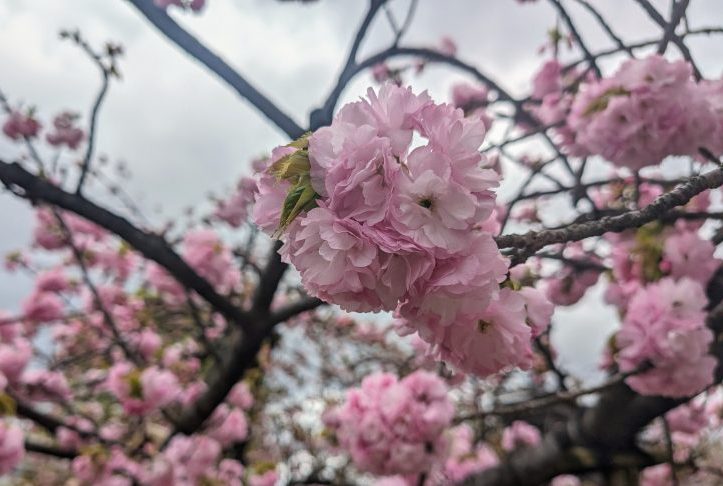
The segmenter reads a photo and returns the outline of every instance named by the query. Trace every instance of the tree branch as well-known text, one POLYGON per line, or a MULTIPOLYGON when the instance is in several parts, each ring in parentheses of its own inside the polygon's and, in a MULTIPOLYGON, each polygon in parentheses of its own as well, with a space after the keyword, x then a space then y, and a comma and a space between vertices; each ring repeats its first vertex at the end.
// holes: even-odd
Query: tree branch
POLYGON ((128 0, 141 14, 169 39, 188 54, 204 65, 222 79, 242 97, 247 100, 287 135, 293 140, 299 137, 305 132, 301 127, 264 95, 260 92, 221 58, 210 50, 180 26, 162 9, 155 6, 152 0, 128 0))
MULTIPOLYGON (((683 56, 690 64, 697 80, 702 79, 702 75, 696 65, 688 48, 679 36, 674 35, 674 31, 677 21, 670 35, 668 32, 670 25, 648 0, 636 0, 636 1, 652 20, 658 24, 665 32, 663 39, 668 38, 665 45, 671 40, 678 48, 681 52, 683 56)), ((663 46, 662 40, 658 42, 656 42, 659 46, 663 46)))
POLYGON ((73 459, 79 454, 73 450, 63 449, 34 442, 35 441, 26 440, 24 445, 26 450, 30 452, 42 454, 64 459, 73 459))
POLYGON ((301 313, 315 309, 326 304, 326 303, 317 298, 306 297, 288 305, 272 313, 270 318, 271 322, 278 323, 283 322, 301 313))
POLYGON ((674 0, 670 22, 667 23, 667 27, 665 28, 663 37, 660 42, 657 50, 658 54, 664 54, 669 43, 675 36, 675 31, 678 25, 685 14, 686 11, 689 4, 689 0, 674 0))
POLYGON ((339 76, 337 84, 321 107, 312 111, 310 118, 310 129, 313 130, 331 123, 333 116, 333 112, 341 92, 353 75, 352 73, 358 72, 357 67, 357 57, 360 46, 373 20, 380 8, 385 5, 386 0, 370 0, 369 7, 367 12, 355 36, 344 66, 339 76))
POLYGON ((587 47, 576 27, 572 19, 562 4, 559 0, 549 0, 558 12, 562 18, 571 34, 582 51, 586 59, 598 78, 602 77, 602 74, 596 62, 595 58, 591 52, 587 47))
POLYGON ((597 21, 601 27, 613 41, 619 49, 626 52, 630 55, 632 55, 632 49, 624 43, 620 37, 614 32, 608 23, 596 8, 590 4, 587 0, 574 0, 579 4, 585 8, 597 21))
POLYGON ((649 205, 641 210, 631 211, 615 216, 606 216, 594 221, 570 225, 566 228, 537 231, 533 231, 523 234, 515 234, 503 235, 496 238, 497 243, 500 248, 515 248, 523 251, 518 258, 525 259, 536 251, 548 245, 576 241, 610 232, 621 232, 627 229, 638 227, 661 217, 667 212, 677 206, 682 206, 699 193, 723 185, 723 171, 719 168, 702 175, 692 177, 669 192, 659 197, 649 205))
POLYGON ((178 282, 197 293, 226 318, 238 324, 244 323, 247 319, 246 314, 226 298, 217 293, 211 284, 195 272, 168 244, 161 236, 139 229, 123 218, 97 205, 80 195, 70 193, 29 172, 17 163, 7 163, 0 160, 0 180, 10 189, 22 189, 20 196, 34 203, 41 202, 72 212, 92 222, 118 236, 124 240, 146 258, 157 263, 169 272, 178 282))

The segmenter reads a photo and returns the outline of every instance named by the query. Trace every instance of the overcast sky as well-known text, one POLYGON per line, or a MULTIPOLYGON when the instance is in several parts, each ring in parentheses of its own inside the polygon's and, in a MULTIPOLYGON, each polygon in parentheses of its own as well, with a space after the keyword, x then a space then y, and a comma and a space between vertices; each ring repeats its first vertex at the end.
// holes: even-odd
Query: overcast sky
MULTIPOLYGON (((126 161, 134 176, 125 189, 140 200, 144 211, 151 213, 161 205, 166 216, 179 215, 183 208, 203 200, 208 192, 220 193, 232 186, 240 174, 247 172, 249 160, 286 141, 283 135, 229 88, 163 38, 125 0, 0 0, 0 87, 11 100, 36 105, 46 125, 58 110, 69 109, 87 114, 100 81, 95 67, 71 44, 57 40, 60 29, 79 28, 90 42, 99 45, 109 39, 123 44, 127 53, 121 61, 122 81, 112 86, 99 120, 98 150, 112 159, 126 161)), ((322 102, 342 64, 354 32, 366 8, 366 0, 321 0, 309 5, 261 0, 210 0, 202 16, 175 12, 173 16, 235 67, 304 127, 310 110, 322 102)), ((446 34, 458 41, 460 58, 476 65, 514 93, 521 94, 528 88, 530 76, 542 61, 536 51, 555 22, 554 12, 544 0, 530 6, 519 6, 512 0, 420 0, 417 14, 404 44, 430 47, 446 34)), ((561 331, 555 335, 563 350, 572 346, 582 355, 595 355, 614 318, 610 310, 591 311, 588 305, 559 313, 561 331)), ((0 254, 24 246, 29 240, 32 224, 26 204, 0 193, 0 254)), ((625 39, 647 39, 659 31, 630 0, 591 0, 610 20, 625 39)), ((446 100, 450 85, 463 76, 434 66, 413 81, 414 89, 428 89, 437 100, 446 100)), ((722 75, 723 39, 691 41, 706 76, 722 75)), ((722 0, 693 0, 689 15, 693 27, 723 24, 722 0)), ((0 308, 15 310, 29 290, 29 281, 0 273, 0 308)), ((586 39, 598 48, 611 46, 589 16, 568 0, 586 39)), ((384 47, 392 35, 383 15, 377 17, 361 55, 384 47)), ((360 96, 371 83, 369 75, 361 75, 346 89, 345 100, 360 96)), ((19 149, 2 139, 0 157, 11 160, 19 149)), ((392 0, 392 7, 401 17, 408 0, 392 0)), ((577 366, 587 370, 595 365, 590 356, 577 366)), ((668 0, 653 1, 667 13, 668 0)), ((594 301, 593 294, 584 304, 594 301)))

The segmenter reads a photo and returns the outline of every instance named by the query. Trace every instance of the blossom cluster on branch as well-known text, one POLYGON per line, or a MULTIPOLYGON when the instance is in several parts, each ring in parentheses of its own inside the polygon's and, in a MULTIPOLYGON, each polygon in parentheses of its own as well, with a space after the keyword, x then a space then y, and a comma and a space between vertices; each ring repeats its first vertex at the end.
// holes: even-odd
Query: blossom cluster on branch
POLYGON ((497 227, 494 190, 499 174, 485 166, 478 149, 485 135, 485 125, 478 116, 465 117, 461 109, 433 103, 425 93, 416 96, 411 90, 386 83, 378 92, 370 90, 365 99, 344 106, 330 125, 285 147, 276 148, 267 168, 259 177, 254 218, 261 228, 284 239, 281 255, 299 270, 303 284, 310 293, 350 311, 396 311, 402 332, 416 332, 432 346, 432 352, 463 370, 485 376, 514 366, 529 367, 532 359, 531 340, 547 328, 553 307, 534 289, 499 288, 506 279, 508 264, 492 239, 497 227))

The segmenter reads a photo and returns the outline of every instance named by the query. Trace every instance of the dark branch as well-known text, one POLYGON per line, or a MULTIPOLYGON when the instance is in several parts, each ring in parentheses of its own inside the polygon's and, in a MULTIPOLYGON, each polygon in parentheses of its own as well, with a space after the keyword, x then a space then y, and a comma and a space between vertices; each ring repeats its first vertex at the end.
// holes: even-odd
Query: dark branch
POLYGON ((591 237, 603 235, 608 232, 621 232, 627 229, 638 227, 661 217, 667 212, 674 208, 685 204, 696 195, 706 190, 718 187, 723 185, 723 171, 716 169, 703 175, 692 177, 671 191, 659 197, 649 205, 641 210, 631 211, 615 216, 603 217, 597 220, 578 224, 574 224, 564 228, 529 232, 525 234, 513 234, 500 236, 496 238, 499 248, 514 248, 524 250, 521 257, 522 261, 528 256, 547 245, 576 241, 591 237))
POLYGON ((30 452, 52 456, 57 458, 68 459, 73 459, 79 454, 73 450, 62 449, 48 445, 37 443, 26 439, 25 444, 25 449, 30 452))
POLYGON ((165 269, 184 286, 195 291, 220 313, 233 322, 240 324, 247 320, 246 314, 224 297, 217 293, 213 287, 193 270, 168 244, 163 238, 155 234, 141 230, 125 219, 101 207, 79 195, 72 194, 27 171, 19 164, 0 161, 0 180, 10 189, 22 189, 20 196, 34 203, 45 203, 74 213, 119 236, 146 258, 157 263, 165 269))
POLYGON ((315 309, 326 304, 326 303, 317 298, 306 297, 295 302, 272 313, 270 320, 275 323, 283 322, 301 313, 315 309))
POLYGON ((353 75, 357 71, 357 58, 359 49, 364 38, 374 18, 381 7, 385 5, 386 0, 370 0, 369 8, 355 36, 344 66, 341 72, 336 86, 322 106, 311 113, 310 120, 310 126, 311 130, 330 124, 333 116, 333 112, 341 92, 353 75))
MULTIPOLYGON (((636 0, 636 1, 652 20, 658 24, 666 33, 663 38, 670 36, 666 43, 672 41, 678 48, 681 52, 683 56, 690 64, 693 70, 695 76, 698 80, 702 79, 702 75, 696 65, 688 48, 681 37, 674 34, 675 25, 669 36, 667 33, 670 25, 648 0, 636 0)), ((655 43, 660 46, 663 45, 661 40, 655 43)))
POLYGON ((575 41, 582 51, 586 60, 594 71, 599 79, 602 75, 602 74, 591 51, 587 47, 576 27, 572 19, 560 1, 561 0, 550 0, 550 1, 560 15, 575 41))
POLYGON ((657 50, 658 54, 664 54, 669 43, 675 36, 675 31, 681 20, 684 16, 689 4, 689 0, 674 0, 671 17, 670 21, 665 29, 663 37, 660 42, 657 50))
POLYGON ((239 95, 247 100, 293 140, 305 133, 303 129, 271 101, 254 87, 242 76, 217 55, 210 50, 168 16, 164 10, 155 6, 152 0, 128 0, 142 15, 170 40, 221 78, 236 91, 239 95))
POLYGON ((587 0, 574 0, 579 4, 583 6, 597 21, 601 27, 613 41, 621 51, 625 51, 630 55, 632 55, 632 49, 624 43, 620 37, 616 35, 608 23, 596 8, 590 4, 587 0))

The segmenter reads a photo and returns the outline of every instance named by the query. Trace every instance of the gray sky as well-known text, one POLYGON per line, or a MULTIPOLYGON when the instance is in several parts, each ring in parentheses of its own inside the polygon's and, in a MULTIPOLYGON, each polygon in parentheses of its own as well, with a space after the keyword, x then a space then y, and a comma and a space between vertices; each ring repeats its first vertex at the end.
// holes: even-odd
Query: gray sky
MULTIPOLYGON (((114 160, 125 160, 134 175, 126 188, 149 214, 161 204, 167 217, 179 214, 183 208, 203 200, 209 191, 219 193, 231 187, 247 168, 250 159, 286 141, 282 135, 236 94, 158 34, 123 0, 0 0, 0 88, 13 100, 36 105, 46 125, 58 110, 71 109, 86 115, 100 82, 95 68, 74 45, 58 40, 58 30, 78 27, 90 42, 98 45, 107 40, 123 43, 127 53, 121 61, 123 81, 112 86, 100 117, 97 149, 114 160)), ((209 0, 207 9, 200 16, 174 12, 176 18, 222 56, 301 124, 330 90, 367 3, 360 0, 322 0, 310 5, 280 3, 269 0, 209 0)), ((544 0, 530 6, 519 6, 512 0, 422 0, 405 44, 431 46, 446 34, 458 41, 460 58, 476 65, 514 93, 525 93, 531 75, 542 60, 535 52, 554 23, 554 12, 544 0)), ((583 308, 561 311, 558 316, 564 321, 555 337, 565 349, 571 344, 583 355, 595 354, 614 317, 608 310, 590 312, 591 295, 583 308)), ((646 39, 658 30, 630 0, 591 0, 615 26, 615 30, 627 39, 646 39)), ((31 222, 26 204, 0 193, 0 217, 5 225, 0 237, 0 254, 23 246, 30 238, 31 222)), ((463 77, 446 69, 432 67, 411 82, 416 90, 429 89, 435 100, 446 100, 450 84, 463 77)), ((723 44, 719 38, 691 42, 706 76, 721 76, 723 44)), ((29 280, 0 273, 0 308, 15 310, 29 290, 29 280)), ((722 0, 693 0, 690 12, 692 26, 723 24, 722 0)), ((587 15, 567 0, 591 46, 611 46, 587 15)), ((385 46, 391 33, 383 15, 379 15, 361 55, 385 46)), ((347 100, 362 94, 372 81, 367 74, 357 78, 344 93, 347 100)), ((19 150, 5 140, 0 141, 0 158, 12 158, 19 150)), ((401 15, 409 0, 394 0, 391 5, 401 15)), ((577 366, 589 370, 595 362, 589 358, 577 366)), ((667 12, 667 0, 653 1, 667 12)), ((563 361, 573 360, 563 352, 563 361)))

